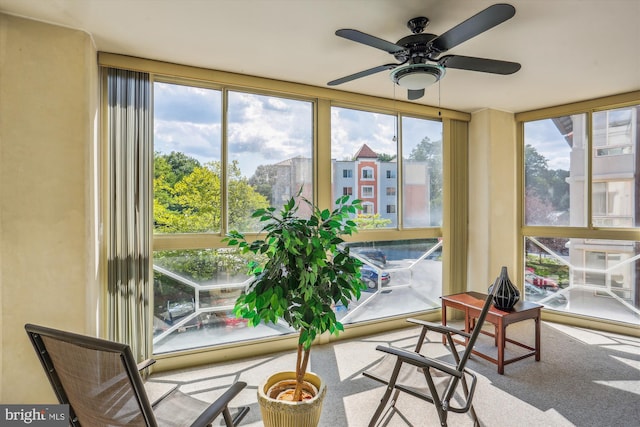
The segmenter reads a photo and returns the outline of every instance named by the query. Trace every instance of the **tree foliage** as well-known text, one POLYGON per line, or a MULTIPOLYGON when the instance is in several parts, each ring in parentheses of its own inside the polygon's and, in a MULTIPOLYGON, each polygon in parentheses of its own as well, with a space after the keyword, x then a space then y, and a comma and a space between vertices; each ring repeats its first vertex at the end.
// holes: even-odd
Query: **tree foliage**
POLYGON ((570 204, 570 198, 569 183, 566 181, 569 176, 569 171, 560 169, 550 169, 548 165, 548 160, 542 155, 531 145, 527 144, 525 147, 525 177, 526 211, 527 224, 548 224, 552 220, 548 217, 554 212, 564 212, 569 210, 570 204), (529 222, 533 220, 536 222, 529 222))
POLYGON ((392 154, 382 153, 378 153, 377 157, 380 162, 390 162, 396 159, 397 155, 396 154, 390 155, 392 154))
POLYGON ((256 169, 255 173, 249 179, 249 183, 256 191, 262 195, 273 204, 273 201, 271 200, 273 188, 275 186, 277 175, 277 165, 259 165, 256 169))
POLYGON ((442 141, 431 141, 430 137, 425 137, 409 154, 409 160, 419 161, 423 161, 427 163, 430 182, 430 192, 431 200, 430 207, 431 211, 442 210, 443 198, 442 190, 443 188, 443 152, 442 141))
POLYGON ((381 218, 381 215, 379 213, 373 214, 364 214, 360 213, 362 214, 358 214, 354 221, 360 229, 364 229, 385 228, 391 224, 391 219, 381 218))
MULTIPOLYGON (((173 233, 220 231, 222 218, 221 192, 221 171, 220 162, 211 162, 201 165, 197 160, 180 153, 173 152, 169 154, 155 153, 154 166, 154 218, 156 232, 173 233)), ((267 199, 253 189, 246 178, 242 176, 238 165, 235 161, 229 166, 228 191, 228 220, 236 229, 249 229, 256 221, 249 218, 253 210, 269 205, 267 199)))

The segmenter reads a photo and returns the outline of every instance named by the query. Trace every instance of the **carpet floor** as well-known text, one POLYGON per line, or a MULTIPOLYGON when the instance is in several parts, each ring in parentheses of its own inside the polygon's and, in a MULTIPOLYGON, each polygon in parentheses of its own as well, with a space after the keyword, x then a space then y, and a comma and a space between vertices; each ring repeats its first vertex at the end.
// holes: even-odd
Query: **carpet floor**
MULTIPOLYGON (((583 426, 587 427, 640 426, 640 338, 626 336, 546 322, 542 322, 542 355, 539 363, 530 357, 505 366, 505 375, 498 375, 496 365, 477 357, 470 359, 467 366, 479 376, 473 403, 481 425, 490 427, 531 426, 542 427, 583 426)), ((379 344, 413 348, 420 332, 418 326, 405 329, 317 346, 312 349, 310 370, 320 375, 328 385, 319 427, 365 427, 384 393, 384 385, 362 375, 382 358, 383 354, 374 348, 379 344)), ((233 402, 234 406, 247 405, 252 408, 240 426, 263 427, 256 396, 257 387, 270 373, 280 370, 291 370, 295 363, 295 352, 286 352, 189 369, 151 375, 150 382, 179 384, 180 390, 203 400, 212 401, 223 392, 229 384, 241 380, 249 384, 233 402)), ((379 426, 396 427, 416 426, 425 427, 440 425, 434 405, 402 393, 394 410, 387 413, 380 422, 379 426)), ((533 345, 533 320, 508 326, 507 337, 533 345)), ((422 353, 449 361, 451 357, 439 340, 439 335, 432 334, 422 353)), ((473 422, 468 415, 451 413, 448 426, 472 426, 473 422)), ((481 335, 477 344, 484 352, 495 352, 492 338, 481 335)), ((521 350, 507 343, 507 358, 521 350)))

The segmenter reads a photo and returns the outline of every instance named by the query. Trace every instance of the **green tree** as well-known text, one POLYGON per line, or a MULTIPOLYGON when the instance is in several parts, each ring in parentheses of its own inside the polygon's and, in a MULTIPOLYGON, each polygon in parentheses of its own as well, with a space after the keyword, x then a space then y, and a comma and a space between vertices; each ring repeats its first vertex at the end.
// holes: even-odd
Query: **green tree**
POLYGON ((429 137, 425 137, 409 154, 409 160, 418 161, 423 161, 427 163, 430 182, 430 187, 431 203, 430 207, 432 211, 442 209, 443 197, 442 191, 443 187, 442 174, 442 159, 443 155, 442 148, 442 141, 431 141, 429 137))
POLYGON ((252 217, 252 213, 257 209, 262 209, 270 206, 268 197, 256 191, 247 178, 243 177, 237 161, 233 161, 229 168, 228 193, 228 214, 229 228, 244 231, 259 231, 259 227, 257 219, 252 217))
MULTIPOLYGON (((174 153, 163 155, 156 153, 154 165, 155 172, 154 185, 154 219, 156 231, 168 233, 220 231, 222 215, 220 176, 221 172, 220 162, 209 162, 202 167, 198 161, 180 153, 174 153)), ((250 215, 253 210, 269 206, 267 199, 255 191, 246 178, 242 177, 237 161, 229 166, 228 195, 228 205, 227 209, 229 221, 236 228, 244 230, 256 221, 251 219, 250 215)))
POLYGON ((274 165, 261 165, 256 168, 255 173, 250 177, 248 182, 258 193, 262 195, 273 204, 273 200, 271 200, 272 194, 272 190, 275 184, 277 175, 277 167, 274 165))
POLYGON ((567 211, 570 205, 569 186, 567 179, 569 176, 569 171, 560 169, 550 169, 546 158, 542 155, 531 145, 527 144, 525 147, 525 182, 527 206, 527 218, 537 218, 543 224, 548 222, 542 218, 545 213, 541 211, 543 205, 546 207, 546 216, 555 211, 567 211))
POLYGON ((394 160, 397 156, 398 155, 392 154, 394 155, 384 153, 380 153, 377 155, 378 160, 382 162, 390 162, 394 160))
POLYGON ((549 170, 547 160, 545 157, 538 153, 536 149, 528 143, 525 147, 525 179, 526 189, 540 197, 546 198, 548 196, 547 185, 548 174, 549 170))
POLYGON ((161 154, 157 152, 154 155, 154 167, 155 177, 164 176, 167 182, 172 186, 186 176, 192 173, 195 168, 201 166, 199 161, 180 152, 172 152, 169 154, 161 154))
POLYGON ((358 214, 356 218, 353 220, 357 225, 358 228, 363 229, 384 228, 391 224, 391 219, 387 219, 381 218, 379 213, 374 214, 358 214))
POLYGON ((528 225, 545 225, 547 222, 549 213, 552 212, 553 208, 548 198, 542 198, 535 192, 533 190, 527 189, 525 193, 526 195, 526 205, 525 220, 528 225))

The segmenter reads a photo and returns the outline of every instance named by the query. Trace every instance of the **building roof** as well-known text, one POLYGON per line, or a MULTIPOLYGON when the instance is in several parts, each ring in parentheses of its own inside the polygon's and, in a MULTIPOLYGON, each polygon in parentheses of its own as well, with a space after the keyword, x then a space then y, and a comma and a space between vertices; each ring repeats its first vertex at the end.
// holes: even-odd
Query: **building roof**
POLYGON ((376 159, 378 158, 378 154, 371 149, 367 144, 363 144, 363 145, 354 156, 354 159, 367 158, 372 158, 376 159))

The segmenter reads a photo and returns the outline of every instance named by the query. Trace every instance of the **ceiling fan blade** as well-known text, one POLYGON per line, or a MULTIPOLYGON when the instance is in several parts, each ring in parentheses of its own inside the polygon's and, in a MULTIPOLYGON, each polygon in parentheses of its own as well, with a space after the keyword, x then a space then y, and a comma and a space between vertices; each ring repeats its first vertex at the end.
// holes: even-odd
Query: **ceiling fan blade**
POLYGON ((498 60, 482 58, 454 55, 447 55, 438 59, 438 64, 447 68, 467 70, 505 75, 512 74, 520 70, 521 66, 519 63, 498 60))
POLYGON ((352 29, 339 29, 334 33, 338 36, 357 42, 379 49, 383 50, 389 53, 395 53, 404 50, 404 47, 395 44, 371 35, 352 29))
POLYGON ((395 68, 400 64, 385 64, 379 66, 368 69, 328 82, 327 85, 332 86, 338 85, 344 83, 363 77, 377 73, 385 70, 389 70, 395 68))
POLYGON ((515 15, 515 9, 512 5, 506 4, 494 4, 447 31, 432 41, 432 45, 438 52, 444 52, 480 34, 509 19, 515 15))
POLYGON ((408 99, 411 100, 416 100, 424 96, 425 91, 424 89, 420 89, 416 90, 408 89, 408 99))

